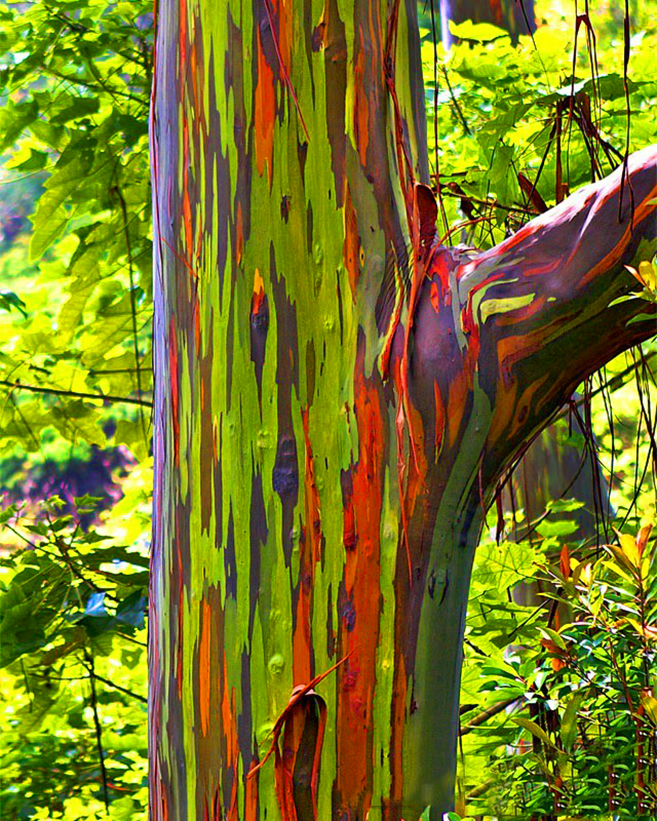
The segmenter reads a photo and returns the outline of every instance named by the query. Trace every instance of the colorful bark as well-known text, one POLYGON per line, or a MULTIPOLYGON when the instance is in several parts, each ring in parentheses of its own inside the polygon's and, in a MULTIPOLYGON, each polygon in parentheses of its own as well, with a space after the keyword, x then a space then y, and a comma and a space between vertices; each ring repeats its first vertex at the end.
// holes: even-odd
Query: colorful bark
POLYGON ((150 633, 151 810, 153 819, 297 819, 416 821, 427 807, 433 821, 452 805, 462 633, 470 569, 485 507, 507 463, 589 371, 653 330, 650 323, 625 324, 636 309, 629 303, 606 307, 633 283, 622 264, 633 260, 652 223, 655 154, 642 154, 631 163, 636 228, 629 233, 629 196, 618 224, 618 177, 576 195, 491 252, 476 256, 435 246, 435 206, 428 188, 422 87, 414 0, 378 3, 364 0, 228 0, 165 0, 160 3, 152 131, 156 228, 155 321, 156 379, 155 426, 156 475, 150 633), (273 746, 273 756, 248 777, 273 746))

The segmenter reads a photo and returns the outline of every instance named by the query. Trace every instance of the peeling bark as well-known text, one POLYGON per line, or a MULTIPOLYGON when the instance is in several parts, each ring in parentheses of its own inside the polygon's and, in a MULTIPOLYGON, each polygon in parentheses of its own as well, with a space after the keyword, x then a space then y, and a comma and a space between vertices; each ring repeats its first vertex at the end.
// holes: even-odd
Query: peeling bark
POLYGON ((435 244, 435 203, 423 183, 428 181, 423 96, 415 2, 236 0, 161 0, 152 129, 155 232, 156 473, 150 631, 151 818, 162 819, 416 821, 427 808, 433 821, 452 807, 463 625, 471 565, 485 509, 507 464, 548 420, 580 380, 613 356, 654 333, 654 321, 627 323, 646 307, 629 302, 608 306, 634 282, 623 266, 653 252, 656 150, 641 152, 629 161, 634 209, 626 189, 619 215, 620 172, 574 195, 492 251, 470 256, 435 244))

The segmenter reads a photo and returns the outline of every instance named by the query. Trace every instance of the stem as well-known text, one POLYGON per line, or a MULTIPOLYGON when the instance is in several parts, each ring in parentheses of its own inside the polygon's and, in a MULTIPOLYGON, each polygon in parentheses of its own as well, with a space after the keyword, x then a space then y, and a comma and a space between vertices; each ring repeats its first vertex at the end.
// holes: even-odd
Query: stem
POLYGON ((136 399, 128 397, 121 397, 98 393, 88 393, 35 386, 7 380, 0 380, 0 385, 4 385, 12 389, 24 390, 49 395, 101 400, 103 401, 152 407, 152 402, 142 399, 136 399))
POLYGON ((104 753, 102 741, 102 729, 100 721, 95 683, 95 675, 93 657, 91 654, 85 651, 85 658, 89 675, 91 698, 91 705, 93 712, 96 740, 100 766, 104 801, 106 814, 109 818, 109 806, 108 783, 107 774, 104 759, 104 753))
POLYGON ((516 703, 520 699, 513 697, 504 700, 484 710, 478 714, 460 729, 460 735, 462 736, 471 732, 490 718, 500 713, 510 706, 516 703))
MULTIPOLYGON (((141 359, 139 351, 134 276, 131 246, 128 224, 127 206, 122 193, 118 185, 113 189, 120 202, 123 221, 123 230, 126 244, 130 289, 130 296, 132 331, 138 396, 141 401, 142 397, 141 359)), ((143 407, 142 403, 139 409, 141 426, 145 444, 148 443, 143 407)))

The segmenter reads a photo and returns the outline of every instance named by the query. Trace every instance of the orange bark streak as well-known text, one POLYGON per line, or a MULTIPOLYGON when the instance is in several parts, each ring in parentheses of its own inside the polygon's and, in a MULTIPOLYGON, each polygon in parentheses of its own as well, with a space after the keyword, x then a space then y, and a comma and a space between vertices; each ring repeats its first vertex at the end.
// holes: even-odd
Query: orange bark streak
POLYGON ((356 289, 359 277, 359 262, 360 240, 358 232, 357 219, 351 198, 348 182, 345 186, 345 202, 343 214, 344 233, 343 254, 344 263, 348 273, 353 298, 355 303, 356 293, 356 289))
POLYGON ((448 441, 450 448, 454 446, 463 418, 465 410, 465 402, 469 389, 469 381, 465 372, 461 371, 455 377, 449 385, 447 405, 447 423, 448 441))
POLYGON ((293 639, 294 661, 294 683, 298 684, 310 680, 313 674, 311 661, 312 657, 311 615, 312 609, 312 594, 316 563, 320 560, 322 539, 320 501, 315 477, 312 447, 309 434, 309 408, 302 412, 305 443, 305 495, 306 519, 299 574, 299 599, 297 604, 295 633, 293 639))
POLYGON ((251 308, 251 315, 257 315, 264 300, 265 293, 264 290, 264 282, 258 269, 256 267, 254 278, 253 294, 251 308))
POLYGON ((244 821, 257 821, 257 816, 258 784, 256 779, 248 779, 246 783, 245 808, 244 813, 244 821))
POLYGON ((363 86, 364 60, 365 53, 362 29, 359 33, 360 39, 360 47, 354 70, 354 126, 359 156, 362 164, 366 167, 366 157, 369 140, 369 103, 368 96, 363 86))
POLYGON ((522 335, 515 335, 503 338, 497 343, 497 350, 499 374, 507 390, 513 380, 512 371, 513 365, 540 349, 549 338, 549 328, 539 328, 538 330, 522 335))
MULTIPOLYGON (((633 231, 637 224, 643 220, 656 209, 654 201, 657 196, 657 186, 655 186, 647 197, 634 209, 633 219, 627 226, 622 237, 609 253, 587 272, 580 282, 580 287, 585 285, 603 272, 608 270, 619 262, 632 236, 633 231)), ((575 250, 567 262, 576 254, 575 250)), ((600 206, 607 200, 601 200, 600 206)), ((610 196, 616 193, 613 189, 610 196)), ((629 198, 629 191, 625 194, 629 198)))
POLYGON ((493 415, 487 439, 487 447, 499 441, 504 432, 509 428, 511 420, 517 406, 516 398, 518 385, 514 380, 507 388, 501 378, 498 378, 495 396, 496 397, 493 415))
POLYGON ((192 217, 189 193, 189 176, 188 172, 189 164, 189 135, 187 118, 183 113, 183 200, 182 204, 185 244, 185 254, 191 261, 191 256, 193 249, 192 217))
POLYGON ((337 785, 342 801, 346 806, 355 807, 364 799, 363 814, 367 814, 370 789, 366 778, 371 771, 372 715, 380 609, 380 522, 382 505, 381 492, 384 469, 384 448, 383 421, 378 393, 374 388, 367 385, 361 374, 357 373, 355 381, 355 409, 359 438, 359 460, 353 471, 353 491, 356 539, 355 548, 346 551, 344 581, 346 603, 342 624, 342 654, 354 653, 342 675, 338 706, 337 729, 338 759, 341 764, 337 774, 337 785))
POLYGON ((530 409, 532 399, 537 390, 543 385, 550 375, 546 374, 538 379, 526 388, 516 403, 514 416, 509 431, 511 435, 516 434, 525 421, 530 409))
POLYGON ((198 673, 199 699, 199 706, 201 722, 201 731, 204 737, 208 734, 209 722, 210 700, 210 653, 211 631, 211 604, 205 600, 201 603, 201 632, 199 644, 198 673))
POLYGON ((278 27, 278 42, 281 61, 288 77, 291 73, 290 44, 293 36, 293 23, 292 19, 293 9, 291 0, 274 0, 274 8, 277 13, 279 26, 278 27))
POLYGON ((258 79, 254 97, 255 142, 256 166, 260 177, 264 173, 265 163, 267 166, 269 183, 271 187, 273 168, 272 164, 273 156, 273 137, 275 118, 276 114, 275 109, 276 104, 273 73, 267 62, 262 49, 259 29, 257 35, 257 45, 258 79))

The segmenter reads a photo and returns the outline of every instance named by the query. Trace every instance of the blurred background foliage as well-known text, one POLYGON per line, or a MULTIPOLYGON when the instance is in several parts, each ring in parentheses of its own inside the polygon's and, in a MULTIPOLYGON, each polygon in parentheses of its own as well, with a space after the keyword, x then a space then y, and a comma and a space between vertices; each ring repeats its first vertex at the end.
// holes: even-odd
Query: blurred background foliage
MULTIPOLYGON (((0 544, 0 818, 4 819, 146 819, 146 611, 151 485, 151 234, 147 129, 153 41, 152 3, 92 1, 0 2, 0 486, 4 495, 0 544)), ((539 455, 509 476, 478 552, 469 605, 462 695, 457 812, 467 818, 570 819, 655 818, 655 662, 657 578, 654 544, 647 527, 655 518, 655 342, 618 359, 588 381, 537 447, 539 455)), ((446 242, 487 248, 585 183, 608 174, 630 151, 657 142, 657 0, 629 2, 630 36, 625 38, 623 5, 596 0, 576 9, 574 0, 535 0, 537 30, 516 43, 491 24, 462 23, 451 30, 457 42, 447 52, 441 44, 440 16, 430 2, 419 4, 432 171, 442 203, 439 229, 446 242)))
POLYGON ((75 2, 0 2, 0 366, 0 481, 4 495, 0 549, 0 774, 0 818, 145 819, 147 802, 146 614, 152 473, 150 452, 151 358, 151 236, 148 142, 148 117, 153 41, 152 3, 75 2))

